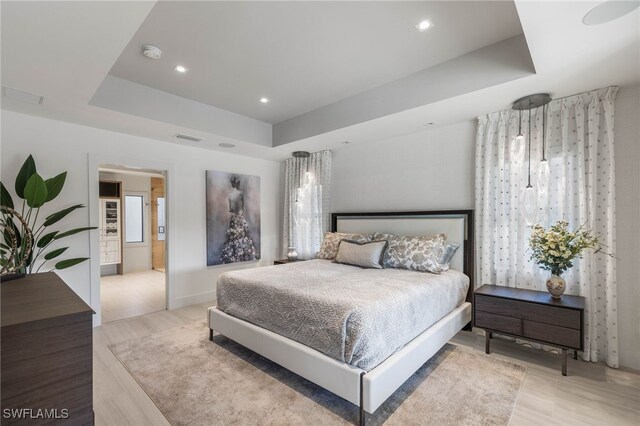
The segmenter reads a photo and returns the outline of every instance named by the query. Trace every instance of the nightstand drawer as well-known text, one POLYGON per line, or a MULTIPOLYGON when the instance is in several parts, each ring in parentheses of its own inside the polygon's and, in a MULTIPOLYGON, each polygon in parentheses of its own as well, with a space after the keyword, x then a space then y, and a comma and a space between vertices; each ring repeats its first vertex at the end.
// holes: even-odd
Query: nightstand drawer
POLYGON ((485 328, 496 331, 500 331, 512 334, 522 334, 522 321, 521 319, 479 311, 475 311, 475 321, 474 325, 481 328, 485 328))
POLYGON ((546 324, 525 320, 523 323, 523 336, 529 338, 576 349, 581 349, 580 330, 546 324))
POLYGON ((486 296, 476 294, 475 301, 476 304, 475 309, 481 311, 528 320, 548 324, 580 330, 581 324, 580 311, 577 310, 520 301, 509 299, 486 296))

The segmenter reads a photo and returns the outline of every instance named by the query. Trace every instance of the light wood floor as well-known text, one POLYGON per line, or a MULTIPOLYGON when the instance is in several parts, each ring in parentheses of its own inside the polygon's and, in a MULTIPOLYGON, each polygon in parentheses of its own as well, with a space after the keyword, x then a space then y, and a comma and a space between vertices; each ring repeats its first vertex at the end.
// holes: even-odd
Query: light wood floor
MULTIPOLYGON (((557 355, 536 350, 494 338, 492 350, 493 356, 512 360, 527 366, 528 370, 511 418, 510 425, 640 425, 640 375, 633 372, 610 369, 603 364, 569 360, 569 374, 566 378, 559 373, 560 359, 557 355)), ((206 309, 211 304, 199 304, 176 310, 156 312, 136 317, 110 322, 94 329, 94 410, 97 425, 165 425, 169 424, 154 404, 108 348, 107 345, 137 338, 206 318, 206 309)), ((484 336, 479 333, 460 332, 451 342, 484 351, 484 336)))
POLYGON ((136 316, 165 309, 166 305, 165 288, 165 273, 155 270, 136 272, 119 275, 101 276, 101 295, 102 323, 136 316))

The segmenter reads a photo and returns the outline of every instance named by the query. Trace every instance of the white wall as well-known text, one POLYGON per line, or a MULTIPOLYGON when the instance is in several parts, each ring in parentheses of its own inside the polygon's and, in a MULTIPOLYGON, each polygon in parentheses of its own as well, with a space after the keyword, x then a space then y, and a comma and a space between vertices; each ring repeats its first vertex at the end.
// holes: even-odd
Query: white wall
MULTIPOLYGON (((351 146, 333 152, 331 210, 335 212, 364 211, 458 209, 474 208, 474 164, 476 124, 472 121, 372 143, 351 146)), ((640 370, 640 140, 640 85, 620 88, 616 101, 615 146, 616 166, 617 254, 620 259, 617 270, 618 296, 620 365, 640 370)))
POLYGON ((640 370, 640 123, 640 84, 629 87, 621 87, 617 95, 615 109, 615 122, 614 126, 615 136, 616 186, 616 223, 617 227, 616 254, 620 260, 617 265, 619 341, 620 365, 640 370))
MULTIPOLYGON (((28 154, 33 154, 40 173, 47 178, 63 171, 68 171, 67 183, 61 195, 49 207, 52 211, 77 203, 89 204, 89 165, 94 157, 120 158, 124 163, 143 163, 150 160, 167 165, 172 169, 168 181, 168 195, 170 204, 168 214, 169 225, 173 223, 176 229, 170 232, 168 243, 170 257, 167 271, 170 276, 169 307, 177 307, 199 302, 214 300, 216 278, 222 271, 268 264, 279 254, 281 219, 281 167, 280 163, 173 144, 2 110, 1 177, 11 191, 15 175, 28 154), (205 170, 220 170, 261 176, 261 205, 262 261, 232 266, 206 268, 205 196, 205 170)), ((86 302, 92 304, 99 322, 99 291, 92 290, 92 276, 90 263, 85 263, 58 273, 86 302)), ((97 212, 84 209, 73 214, 59 224, 66 227, 97 225, 97 212)), ((69 257, 86 256, 90 253, 90 237, 85 232, 69 238, 66 242, 70 244, 69 257)), ((91 239, 96 241, 97 251, 97 233, 91 239)), ((97 169, 93 180, 98 181, 97 169)))
MULTIPOLYGON (((145 200, 143 226, 144 226, 143 235, 144 242, 132 244, 123 243, 123 271, 125 274, 138 271, 148 270, 152 268, 151 233, 151 207, 150 203, 151 189, 151 179, 149 175, 138 175, 123 173, 101 172, 99 173, 100 180, 117 181, 121 181, 121 189, 123 193, 123 198, 129 192, 139 193, 144 194, 145 200)), ((111 268, 102 267, 103 271, 109 270, 111 274, 115 273, 115 267, 111 268)), ((123 215, 122 230, 122 238, 124 239, 125 224, 123 215)))
POLYGON ((474 120, 377 142, 347 147, 334 152, 332 162, 331 208, 333 212, 413 210, 474 209, 474 165, 476 128, 474 120))

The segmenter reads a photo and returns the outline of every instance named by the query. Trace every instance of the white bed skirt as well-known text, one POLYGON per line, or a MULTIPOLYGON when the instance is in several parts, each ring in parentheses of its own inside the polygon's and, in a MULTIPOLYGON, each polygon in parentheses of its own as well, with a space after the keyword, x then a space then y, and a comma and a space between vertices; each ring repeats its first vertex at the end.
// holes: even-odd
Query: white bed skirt
MULTIPOLYGON (((354 404, 360 406, 360 375, 365 371, 334 359, 316 350, 257 326, 224 313, 215 307, 209 308, 208 322, 209 328, 244 346, 354 404)), ((363 376, 362 408, 371 414, 447 342, 471 320, 471 304, 465 302, 425 331, 400 350, 363 376)))

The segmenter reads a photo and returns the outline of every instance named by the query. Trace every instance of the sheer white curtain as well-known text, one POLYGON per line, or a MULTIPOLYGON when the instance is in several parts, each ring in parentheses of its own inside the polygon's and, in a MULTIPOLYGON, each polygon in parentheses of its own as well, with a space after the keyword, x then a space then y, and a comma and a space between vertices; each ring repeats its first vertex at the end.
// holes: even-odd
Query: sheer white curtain
POLYGON ((329 231, 329 211, 331 168, 331 151, 322 151, 311 154, 309 158, 290 158, 286 160, 285 181, 285 193, 283 239, 283 248, 286 254, 287 247, 294 247, 301 259, 313 258, 319 250, 325 232, 329 231))
MULTIPOLYGON (((550 272, 539 269, 529 258, 528 243, 531 222, 547 226, 563 218, 573 227, 584 225, 598 234, 609 252, 615 252, 614 111, 614 100, 618 88, 611 87, 552 101, 546 108, 546 164, 542 162, 543 107, 531 111, 531 134, 526 110, 522 116, 522 129, 527 139, 519 145, 515 140, 518 130, 518 112, 509 109, 478 118, 476 154, 476 218, 480 283, 485 283, 546 291, 545 282, 550 272), (528 139, 531 135, 531 178, 535 195, 533 215, 525 218, 524 192, 527 182, 528 139)), ((604 361, 612 368, 618 365, 616 279, 616 259, 609 256, 588 251, 563 277, 567 282, 567 294, 581 295, 587 299, 583 360, 604 361)))

